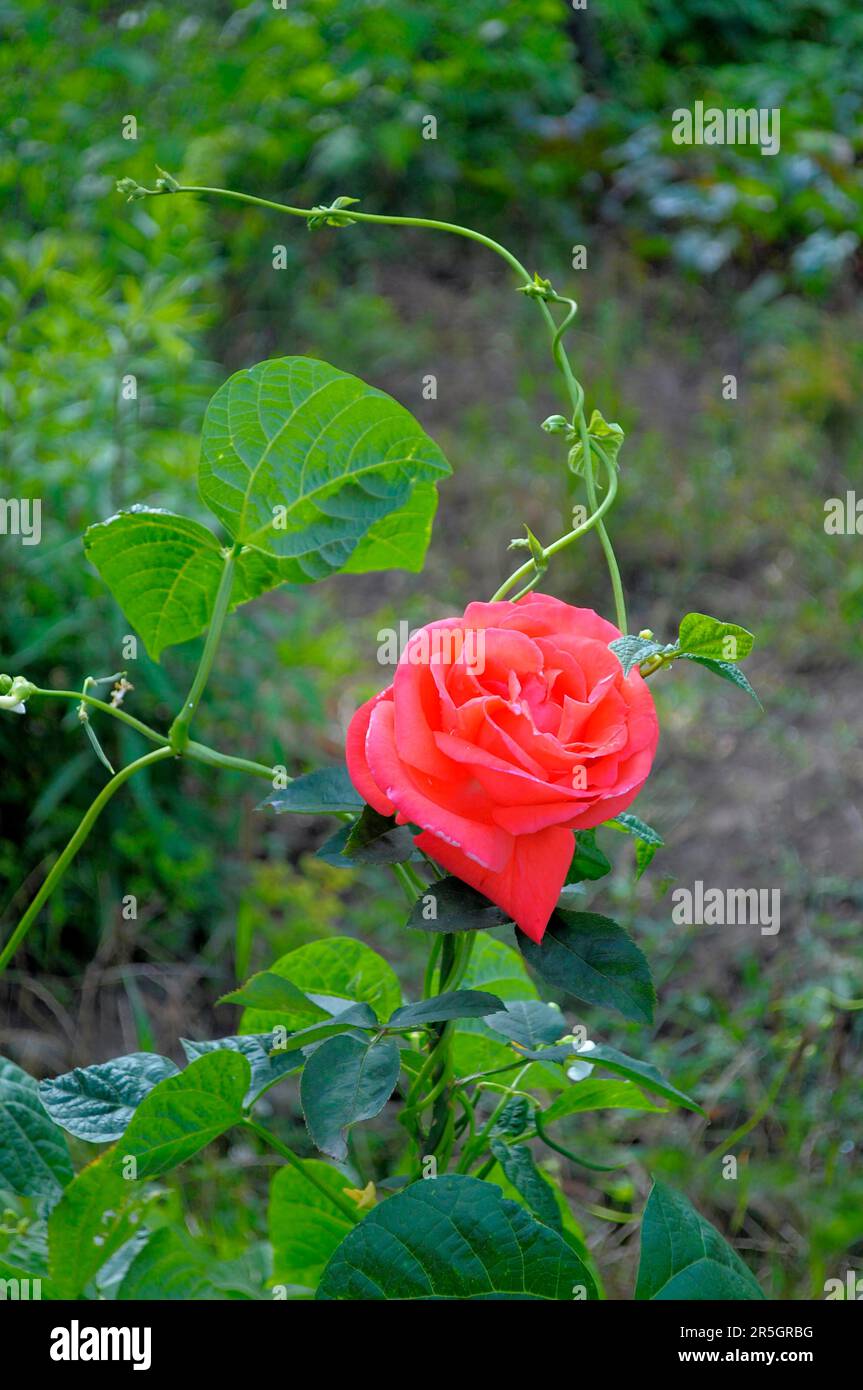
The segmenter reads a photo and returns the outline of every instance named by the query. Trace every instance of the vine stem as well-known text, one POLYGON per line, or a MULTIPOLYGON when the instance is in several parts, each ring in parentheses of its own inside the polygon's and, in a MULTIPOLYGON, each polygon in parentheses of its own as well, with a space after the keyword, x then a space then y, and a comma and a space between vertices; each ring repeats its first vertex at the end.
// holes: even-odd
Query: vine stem
POLYGON ((91 706, 121 721, 135 730, 150 741, 162 746, 168 746, 169 740, 146 724, 123 710, 86 693, 65 690, 45 689, 36 687, 33 692, 33 696, 68 699, 91 706))
MULTIPOLYGON (((594 527, 598 527, 602 517, 612 506, 618 491, 618 482, 616 468, 608 465, 608 491, 602 503, 597 506, 592 502, 595 509, 590 517, 567 534, 543 549, 543 556, 546 560, 564 548, 594 527)), ((502 600, 513 586, 522 579, 528 577, 535 569, 534 561, 530 560, 513 573, 500 587, 492 597, 491 602, 502 600)), ((626 619, 625 610, 617 609, 618 627, 622 616, 623 621, 622 632, 626 631, 625 625, 626 619)))
POLYGON ((292 1166, 312 1185, 325 1196, 328 1201, 338 1207, 341 1212, 350 1219, 353 1224, 357 1224, 362 1218, 359 1210, 337 1191, 319 1180, 310 1166, 306 1164, 286 1145, 276 1136, 251 1118, 245 1118, 244 1125, 271 1147, 292 1166))
POLYGON ((178 752, 184 751, 189 744, 189 728, 210 675, 221 638, 224 622, 229 609, 234 577, 235 562, 238 548, 236 544, 225 553, 224 565, 202 654, 189 694, 182 709, 172 724, 169 737, 172 749, 178 752))
MULTIPOLYGON (((544 297, 535 295, 551 336, 553 358, 563 377, 567 392, 582 437, 588 498, 594 516, 585 531, 595 525, 608 567, 614 598, 617 624, 623 634, 627 631, 627 615, 619 569, 611 540, 602 518, 607 506, 598 517, 591 448, 583 413, 584 393, 575 377, 561 338, 577 310, 574 301, 553 295, 553 302, 568 304, 571 308, 559 326, 544 297)), ((360 212, 352 208, 344 210, 334 209, 332 214, 342 219, 340 224, 363 223, 442 231, 474 241, 500 256, 521 280, 523 288, 533 287, 535 282, 519 259, 502 244, 472 228, 436 219, 360 212)), ((233 190, 215 187, 178 184, 171 188, 144 189, 139 186, 136 196, 171 196, 180 193, 218 197, 287 214, 307 221, 314 216, 324 216, 330 209, 305 209, 233 190)), ((549 552, 554 553, 577 538, 575 533, 570 533, 549 552)))
POLYGON ((51 895, 88 836, 103 809, 123 784, 138 772, 149 766, 174 756, 173 750, 166 745, 144 755, 120 770, 102 789, 83 816, 73 835, 47 875, 36 895, 0 954, 0 976, 23 941, 41 908, 51 895))

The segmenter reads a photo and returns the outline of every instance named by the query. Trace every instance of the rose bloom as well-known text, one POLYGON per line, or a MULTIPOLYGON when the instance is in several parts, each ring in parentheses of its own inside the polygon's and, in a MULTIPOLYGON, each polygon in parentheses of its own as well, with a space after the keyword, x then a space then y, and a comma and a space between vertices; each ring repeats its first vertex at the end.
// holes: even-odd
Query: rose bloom
POLYGON ((649 774, 658 742, 658 723, 652 696, 636 668, 627 677, 608 644, 622 634, 591 609, 573 607, 553 597, 531 592, 517 601, 471 602, 463 616, 432 623, 412 635, 400 659, 392 685, 359 708, 349 724, 346 747, 348 770, 355 788, 376 811, 420 828, 414 843, 435 861, 500 906, 531 939, 540 941, 558 900, 575 850, 573 831, 593 827, 620 814, 633 802, 649 774))

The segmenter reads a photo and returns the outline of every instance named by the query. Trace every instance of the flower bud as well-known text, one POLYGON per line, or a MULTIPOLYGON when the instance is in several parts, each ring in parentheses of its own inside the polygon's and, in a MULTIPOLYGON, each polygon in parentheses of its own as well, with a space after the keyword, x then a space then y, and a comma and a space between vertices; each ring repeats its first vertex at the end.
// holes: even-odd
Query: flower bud
POLYGON ((22 676, 11 677, 4 674, 0 676, 0 710, 10 710, 16 713, 25 713, 25 701, 35 692, 36 687, 22 676))

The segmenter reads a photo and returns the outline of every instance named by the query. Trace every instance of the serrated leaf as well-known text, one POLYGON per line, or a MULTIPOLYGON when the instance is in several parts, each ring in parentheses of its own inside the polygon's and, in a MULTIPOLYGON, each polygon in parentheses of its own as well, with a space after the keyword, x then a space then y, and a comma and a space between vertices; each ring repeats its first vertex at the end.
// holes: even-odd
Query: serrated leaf
POLYGON ((0 1057, 0 1193, 9 1192, 19 1196, 57 1200, 65 1186, 74 1176, 65 1135, 47 1114, 40 1099, 37 1082, 13 1062, 0 1057))
POLYGON ((642 1220, 641 1253, 635 1297, 640 1300, 672 1300, 697 1301, 762 1300, 764 1295, 750 1270, 710 1223, 695 1210, 685 1196, 656 1181, 651 1191, 642 1220))
POLYGON ((636 843, 636 881, 640 879, 652 861, 657 849, 655 844, 638 839, 636 843))
POLYGON ((413 834, 409 827, 397 825, 395 817, 382 815, 369 806, 365 806, 358 820, 349 828, 341 854, 347 860, 356 863, 401 863, 410 860, 415 852, 413 834))
POLYGON ((559 1009, 537 1000, 516 1000, 510 1002, 503 1011, 490 1014, 485 1020, 488 1028, 528 1049, 537 1049, 544 1045, 557 1042, 567 1031, 566 1021, 559 1009))
POLYGON ((275 791, 261 803, 258 809, 271 806, 276 813, 319 814, 331 814, 361 811, 364 805, 363 799, 355 790, 344 765, 316 769, 291 781, 284 789, 275 791))
POLYGON ((663 847, 665 842, 658 832, 638 817, 629 812, 622 812, 614 820, 607 823, 611 826, 622 829, 633 836, 657 847, 663 847))
POLYGON ((517 943, 528 964, 552 984, 585 1002, 613 1008, 635 1022, 652 1022, 655 1002, 655 992, 646 958, 622 927, 609 918, 593 913, 578 913, 559 910, 553 914, 540 944, 531 941, 521 932, 516 933, 517 943))
POLYGON ((732 663, 694 655, 689 653, 680 653, 680 658, 697 664, 709 670, 714 674, 734 684, 750 696, 758 704, 759 709, 763 709, 762 703, 744 673, 732 663))
POLYGON ((577 1287, 589 1299, 597 1298, 594 1281, 578 1256, 557 1232, 535 1220, 522 1206, 504 1198, 496 1186, 468 1176, 444 1175, 432 1180, 417 1182, 379 1205, 347 1236, 326 1267, 316 1297, 321 1300, 572 1299, 577 1287))
POLYGON ((715 659, 724 662, 733 662, 742 660, 751 652, 754 642, 753 634, 739 625, 720 621, 702 613, 689 613, 681 621, 679 627, 678 645, 680 655, 696 656, 715 659))
POLYGON ((307 1062, 302 1075, 300 1097, 309 1133, 319 1149, 339 1161, 347 1156, 346 1130, 353 1124, 372 1118, 383 1109, 395 1088, 400 1069, 399 1048, 393 1039, 384 1039, 372 1044, 344 1035, 329 1038, 316 1049, 307 1062))
MULTIPOLYGON (((443 455, 407 410, 386 394, 325 363, 302 357, 286 357, 257 364, 232 376, 211 400, 204 420, 199 478, 201 497, 235 540, 292 563, 297 582, 320 579, 343 568, 379 521, 408 506, 415 485, 437 482, 451 471, 443 455)), ((363 562, 369 567, 368 549, 363 562)))
POLYGON ((507 923, 511 919, 485 897, 455 877, 446 877, 430 884, 414 905, 407 920, 407 927, 443 932, 487 930, 507 923))
POLYGON ((39 1083, 39 1098, 50 1116, 64 1129, 78 1138, 94 1143, 112 1142, 124 1133, 137 1107, 159 1082, 178 1073, 178 1068, 171 1060, 153 1053, 134 1053, 85 1068, 80 1068, 39 1083))
POLYGON ((115 1151, 115 1164, 124 1174, 127 1160, 135 1159, 135 1179, 140 1180, 157 1176, 184 1162, 233 1126, 242 1122, 244 1098, 250 1086, 251 1070, 247 1057, 232 1050, 220 1049, 201 1056, 183 1071, 160 1082, 141 1102, 115 1151))
POLYGON ((475 1017, 496 1016, 496 1012, 504 1007, 502 1000, 495 995, 484 991, 463 989, 443 993, 396 1010, 388 1022, 389 1027, 411 1027, 454 1019, 475 1017))
POLYGON ((624 675, 628 676, 632 669, 650 657, 670 650, 667 644, 633 635, 626 635, 609 642, 609 648, 618 658, 623 668, 624 675))
POLYGON ((578 831, 575 836, 575 848, 572 861, 566 877, 566 884, 574 884, 584 881, 595 881, 609 873, 612 866, 607 857, 597 845, 595 830, 578 831))

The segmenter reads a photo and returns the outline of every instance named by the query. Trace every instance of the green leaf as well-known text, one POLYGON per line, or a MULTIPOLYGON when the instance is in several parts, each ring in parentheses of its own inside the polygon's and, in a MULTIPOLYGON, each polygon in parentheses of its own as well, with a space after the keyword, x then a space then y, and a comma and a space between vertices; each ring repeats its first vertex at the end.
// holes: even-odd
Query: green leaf
POLYGON ((358 863, 377 863, 389 864, 407 862, 415 853, 413 834, 409 827, 396 825, 395 816, 383 816, 369 806, 365 806, 358 820, 350 827, 341 853, 345 859, 358 863))
POLYGON ((184 1232, 165 1227, 156 1231, 132 1262, 117 1292, 117 1298, 122 1301, 214 1301, 238 1298, 248 1299, 263 1296, 263 1290, 250 1287, 248 1265, 243 1261, 220 1262, 214 1259, 211 1251, 202 1244, 194 1241, 184 1232))
MULTIPOLYGON (((636 1060, 608 1045, 597 1045, 588 1052, 579 1053, 580 1059, 601 1066, 630 1080, 690 1111, 704 1115, 703 1109, 693 1100, 668 1082, 655 1067, 649 1064, 636 1060)), ((579 1086, 584 1083, 576 1082, 579 1086)))
POLYGON ((492 1014, 485 1020, 489 1028, 528 1049, 536 1049, 545 1044, 557 1042, 567 1031, 567 1024, 559 1008, 536 1000, 510 1001, 503 1011, 492 1014))
POLYGON ((656 852, 657 846, 639 839, 636 842, 636 881, 640 879, 643 874, 649 866, 656 852))
POLYGON ((621 829, 646 843, 659 847, 663 847, 665 842, 657 831, 632 813, 625 812, 619 814, 614 820, 606 823, 614 828, 621 829))
POLYGON ((263 971, 254 975, 241 987, 221 997, 219 1004, 233 1003, 270 1012, 289 1012, 293 1019, 300 1015, 309 1021, 321 1020, 329 1017, 328 1012, 312 1000, 289 979, 270 971, 263 971))
POLYGON ((407 920, 407 927, 443 932, 487 930, 508 923, 511 919, 481 894, 457 878, 446 877, 431 884, 415 903, 407 920))
POLYGON ((754 634, 736 624, 722 622, 712 617, 699 613, 689 613, 680 621, 678 643, 680 655, 704 657, 718 660, 724 663, 743 660, 751 651, 754 643, 754 634))
POLYGON ((310 1173, 337 1196, 353 1185, 350 1180, 336 1168, 318 1160, 301 1160, 301 1170, 287 1165, 277 1171, 270 1188, 269 1207, 269 1232, 273 1250, 273 1282, 313 1289, 317 1287, 325 1265, 354 1225, 335 1202, 330 1200, 303 1174, 310 1173))
POLYGON ((243 1119, 244 1098, 249 1088, 251 1071, 247 1057, 232 1050, 220 1049, 201 1056, 183 1071, 160 1082, 141 1102, 116 1150, 115 1162, 119 1171, 124 1172, 126 1161, 131 1157, 136 1161, 135 1179, 154 1177, 179 1165, 243 1119))
MULTIPOLYGON (((387 1018, 401 1004, 401 990, 397 976, 387 962, 363 942, 349 937, 333 937, 308 943, 286 954, 269 967, 269 972, 289 980, 331 1013, 336 1012, 322 996, 337 1000, 368 1003, 379 1018, 387 1018)), ((245 1010, 241 1023, 241 1032, 262 1033, 280 1027, 301 1029, 307 1024, 305 1013, 273 1013, 253 1008, 245 1010)))
POLYGON ((39 1083, 39 1095, 45 1109, 55 1122, 74 1136, 92 1143, 106 1143, 119 1138, 125 1131, 138 1105, 159 1081, 178 1073, 176 1065, 167 1058, 151 1053, 134 1053, 82 1069, 78 1069, 39 1083))
MULTIPOLYGON (((594 408, 588 424, 588 435, 591 443, 597 442, 603 450, 612 465, 617 466, 619 453, 625 438, 624 432, 618 424, 606 422, 599 411, 594 408)), ((569 454, 569 466, 574 473, 582 475, 584 471, 584 450, 580 438, 576 438, 569 454)))
POLYGON ((348 1235, 326 1266, 316 1298, 327 1300, 572 1299, 577 1288, 589 1299, 596 1298, 596 1286, 581 1260, 557 1232, 537 1221, 521 1206, 504 1198, 496 1186, 468 1176, 448 1175, 415 1183, 378 1206, 348 1235))
POLYGON ((315 1050, 307 1062, 301 1080, 300 1097, 309 1133, 319 1149, 341 1162, 347 1155, 346 1131, 351 1125, 375 1116, 383 1109, 395 1088, 400 1069, 399 1048, 393 1039, 384 1039, 371 1045, 349 1036, 342 1035, 328 1039, 315 1050))
MULTIPOLYGON (((345 568, 359 545, 382 519, 407 507, 415 485, 437 483, 451 471, 443 455, 407 410, 386 394, 335 368, 310 358, 288 357, 264 362, 234 374, 210 401, 203 425, 199 481, 201 497, 234 539, 289 563, 289 575, 296 583, 313 581, 345 568)), ((388 564, 386 553, 375 548, 364 553, 363 568, 388 564)))
POLYGON ((419 573, 424 565, 438 503, 437 487, 433 484, 421 482, 413 488, 406 504, 375 523, 342 568, 344 574, 357 574, 396 569, 419 573))
POLYGON ((661 653, 670 652, 672 647, 654 640, 642 638, 634 635, 626 635, 609 642, 609 648, 619 659, 623 668, 624 675, 628 675, 633 668, 639 665, 650 657, 661 653))
POLYGON ((251 1081, 244 1100, 244 1105, 250 1105, 258 1095, 284 1077, 298 1071, 302 1062, 280 1051, 273 1053, 273 1039, 270 1033, 225 1037, 213 1040, 195 1041, 181 1038, 180 1042, 187 1058, 191 1062, 208 1053, 223 1050, 238 1052, 246 1056, 251 1068, 251 1081))
POLYGON ((562 1234, 563 1228, 559 1207, 551 1187, 538 1168, 532 1154, 526 1146, 511 1146, 499 1138, 491 1138, 489 1149, 508 1180, 523 1197, 527 1205, 541 1222, 562 1234))
POLYGON ((37 1082, 13 1062, 0 1057, 0 1191, 25 1197, 44 1198, 56 1202, 65 1186, 74 1176, 65 1135, 47 1114, 40 1100, 37 1082))
MULTIPOLYGON (((570 1115, 605 1109, 629 1109, 635 1111, 665 1113, 664 1107, 657 1106, 632 1081, 595 1078, 591 1076, 572 1083, 569 1089, 556 1097, 549 1107, 542 1112, 542 1120, 546 1125, 570 1115)), ((579 1060, 591 1062, 592 1052, 578 1054, 579 1060)))
POLYGON ((566 879, 568 885, 586 880, 595 881, 611 872, 612 865, 608 858, 597 846, 595 830, 577 831, 575 837, 575 851, 566 879))
POLYGON ((655 994, 648 964, 643 954, 621 926, 610 919, 594 913, 576 913, 559 910, 552 916, 541 943, 534 943, 520 932, 516 933, 517 944, 528 963, 551 984, 586 1002, 616 1009, 625 1017, 636 1022, 652 1022, 655 994))
POLYGON ((358 1029, 365 1030, 377 1030, 380 1026, 374 1011, 365 1003, 353 1003, 335 1013, 334 1017, 325 1023, 317 1023, 290 1034, 276 1041, 274 1036, 273 1048, 276 1054, 289 1053, 312 1046, 329 1038, 358 1029))
POLYGON ((503 1001, 495 995, 484 991, 461 989, 437 995, 397 1009, 387 1023, 391 1027, 410 1027, 461 1018, 492 1016, 497 1017, 497 1011, 504 1008, 503 1001))
POLYGON ((48 1223, 50 1269, 54 1296, 64 1299, 76 1299, 104 1263, 134 1234, 141 1212, 141 1189, 123 1178, 113 1164, 113 1150, 109 1150, 80 1171, 64 1191, 60 1200, 51 1212, 48 1223))
POLYGON ((504 1106, 492 1130, 492 1136, 497 1137, 504 1137, 510 1139, 518 1137, 527 1130, 530 1117, 530 1105, 526 1096, 518 1095, 511 1098, 504 1106))
POLYGON ((761 1300, 764 1295, 749 1269, 713 1227, 692 1206, 685 1196, 656 1181, 651 1191, 642 1220, 640 1260, 635 1298, 641 1300, 675 1300, 698 1301, 761 1300))
POLYGON ((763 705, 744 673, 736 666, 729 662, 694 655, 687 653, 680 653, 681 659, 691 661, 707 669, 716 675, 732 683, 749 695, 762 710, 763 705))
POLYGON ((296 778, 285 787, 272 793, 257 809, 270 806, 278 813, 329 814, 360 811, 364 805, 363 799, 354 788, 344 765, 321 768, 296 778))
MULTIPOLYGON (((135 506, 89 528, 84 536, 84 553, 99 573, 132 626, 139 632, 150 655, 158 662, 165 648, 199 637, 209 625, 224 566, 224 552, 215 535, 198 522, 161 509, 135 506)), ((283 582, 278 562, 243 551, 237 558, 230 611, 283 582)))

